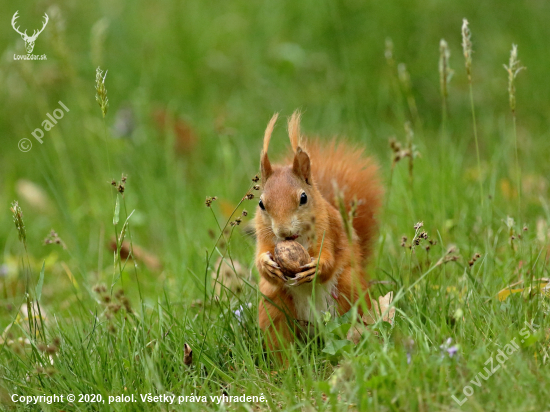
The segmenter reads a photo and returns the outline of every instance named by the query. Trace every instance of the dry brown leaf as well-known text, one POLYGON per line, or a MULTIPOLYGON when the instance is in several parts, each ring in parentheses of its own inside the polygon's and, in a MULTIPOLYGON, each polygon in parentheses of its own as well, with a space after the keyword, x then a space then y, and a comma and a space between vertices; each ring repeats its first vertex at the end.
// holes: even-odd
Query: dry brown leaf
MULTIPOLYGON (((382 321, 388 322, 393 326, 395 314, 395 307, 391 306, 393 299, 393 290, 384 296, 379 297, 377 301, 372 301, 372 305, 371 310, 363 314, 362 319, 364 323, 360 323, 349 329, 347 335, 347 339, 357 344, 359 343, 363 334, 369 331, 368 325, 372 325, 376 323, 378 319, 382 318, 382 321)), ((377 335, 377 331, 372 332, 377 335)))
POLYGON ((550 278, 541 278, 532 280, 532 286, 525 288, 526 287, 513 288, 514 286, 523 285, 525 280, 521 280, 510 285, 498 292, 497 296, 499 301, 504 301, 512 294, 518 293, 526 291, 530 293, 533 292, 539 292, 544 295, 548 294, 550 291, 550 278), (534 284, 538 282, 538 285, 534 284))
MULTIPOLYGON (((133 255, 136 260, 142 262, 149 270, 154 271, 159 271, 162 269, 162 265, 157 257, 151 253, 146 251, 140 247, 134 244, 133 247, 133 255)), ((131 247, 130 242, 124 241, 120 249, 120 256, 123 261, 131 257, 130 251, 131 247)), ((116 242, 113 237, 109 245, 109 249, 112 251, 116 251, 116 242)))
POLYGON ((192 362, 192 358, 193 352, 190 346, 186 343, 184 345, 184 364, 187 366, 191 366, 192 362))
POLYGON ((153 116, 158 127, 163 132, 169 130, 175 135, 174 150, 180 155, 192 153, 197 143, 197 138, 195 133, 189 124, 181 118, 173 116, 164 109, 158 109, 153 112, 153 116))
POLYGON ((370 325, 376 323, 379 318, 382 317, 382 320, 389 323, 393 326, 394 319, 395 315, 395 307, 390 307, 393 299, 393 290, 384 296, 379 297, 377 303, 376 301, 372 302, 371 310, 363 314, 363 320, 366 324, 370 325))

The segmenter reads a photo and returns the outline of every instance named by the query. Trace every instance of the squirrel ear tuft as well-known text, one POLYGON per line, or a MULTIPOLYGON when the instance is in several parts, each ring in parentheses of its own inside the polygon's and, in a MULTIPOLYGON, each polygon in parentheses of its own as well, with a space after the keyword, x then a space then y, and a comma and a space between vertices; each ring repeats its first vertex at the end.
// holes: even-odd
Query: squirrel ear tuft
POLYGON ((266 182, 273 172, 270 162, 268 158, 267 152, 262 152, 261 157, 261 162, 260 166, 261 176, 262 185, 265 185, 266 182))
POLYGON ((261 155, 261 172, 262 186, 266 182, 269 177, 273 172, 270 162, 267 155, 269 144, 274 127, 276 121, 278 117, 278 113, 275 113, 272 117, 264 133, 263 148, 261 155))
POLYGON ((292 148, 295 153, 301 143, 300 122, 301 118, 301 114, 299 110, 296 110, 292 115, 288 121, 288 128, 289 136, 292 148))
POLYGON ((307 153, 298 146, 295 151, 295 154, 293 164, 293 172, 299 177, 304 180, 307 184, 312 185, 311 174, 311 170, 310 159, 307 153))

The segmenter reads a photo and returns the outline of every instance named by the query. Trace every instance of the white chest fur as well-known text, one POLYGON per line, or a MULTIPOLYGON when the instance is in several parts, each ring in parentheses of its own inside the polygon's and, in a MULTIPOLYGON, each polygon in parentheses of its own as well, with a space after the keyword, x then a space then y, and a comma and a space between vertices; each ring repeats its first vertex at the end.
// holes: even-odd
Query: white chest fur
POLYGON ((336 285, 337 277, 335 276, 331 280, 323 284, 315 284, 315 291, 313 287, 314 282, 308 283, 298 286, 291 286, 287 289, 292 297, 296 313, 297 320, 303 321, 314 322, 317 315, 322 317, 322 312, 329 311, 333 317, 337 315, 337 306, 334 297, 336 293, 336 285))

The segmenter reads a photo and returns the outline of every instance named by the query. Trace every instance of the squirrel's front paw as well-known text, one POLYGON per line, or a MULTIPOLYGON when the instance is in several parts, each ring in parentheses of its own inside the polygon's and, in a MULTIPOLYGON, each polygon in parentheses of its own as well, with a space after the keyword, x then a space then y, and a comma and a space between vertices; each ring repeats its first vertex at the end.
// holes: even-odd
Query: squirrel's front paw
POLYGON ((316 258, 312 258, 310 263, 302 266, 300 268, 302 271, 296 274, 289 286, 298 286, 302 284, 312 282, 315 277, 317 271, 318 261, 316 258))
POLYGON ((282 271, 280 267, 274 260, 271 252, 266 252, 260 255, 259 260, 260 271, 266 274, 270 281, 278 284, 282 282, 286 282, 287 280, 282 271))

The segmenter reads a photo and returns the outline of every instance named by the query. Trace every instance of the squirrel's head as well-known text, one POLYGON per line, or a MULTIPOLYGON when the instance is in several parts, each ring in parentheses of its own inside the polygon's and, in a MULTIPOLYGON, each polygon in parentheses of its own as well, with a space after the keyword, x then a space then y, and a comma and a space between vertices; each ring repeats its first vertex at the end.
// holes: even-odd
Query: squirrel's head
POLYGON ((299 145, 300 134, 299 129, 300 114, 296 111, 289 120, 289 133, 294 153, 292 166, 272 167, 267 154, 268 145, 274 125, 278 115, 274 115, 269 123, 264 136, 264 144, 260 163, 263 192, 259 201, 259 217, 266 226, 270 226, 275 236, 280 239, 295 239, 301 236, 307 236, 311 228, 311 220, 312 210, 315 206, 315 188, 312 180, 310 159, 308 155, 299 145))

